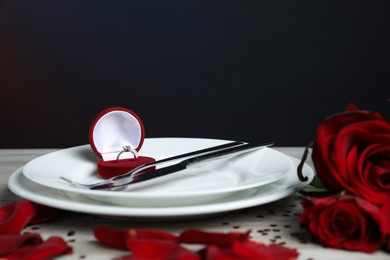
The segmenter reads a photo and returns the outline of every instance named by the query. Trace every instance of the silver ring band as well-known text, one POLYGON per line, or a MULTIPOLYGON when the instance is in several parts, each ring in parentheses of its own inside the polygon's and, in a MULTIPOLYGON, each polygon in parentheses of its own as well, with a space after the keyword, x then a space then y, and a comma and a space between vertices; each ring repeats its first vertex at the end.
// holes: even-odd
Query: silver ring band
POLYGON ((116 158, 116 162, 117 161, 119 160, 122 153, 128 152, 132 153, 134 157, 133 159, 139 158, 138 157, 138 156, 136 152, 132 149, 131 150, 131 146, 129 145, 125 145, 124 147, 123 145, 123 150, 120 152, 118 154, 116 158))

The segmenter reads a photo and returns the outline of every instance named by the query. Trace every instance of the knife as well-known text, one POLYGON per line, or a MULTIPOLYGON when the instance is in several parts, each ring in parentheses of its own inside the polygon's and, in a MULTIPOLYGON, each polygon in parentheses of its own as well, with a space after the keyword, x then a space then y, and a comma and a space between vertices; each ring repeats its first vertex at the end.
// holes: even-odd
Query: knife
POLYGON ((144 167, 139 171, 127 176, 115 179, 112 179, 110 183, 106 183, 89 188, 95 190, 115 188, 129 185, 142 182, 164 176, 176 172, 183 170, 201 162, 214 159, 233 154, 239 154, 243 152, 247 152, 258 149, 273 145, 273 142, 262 142, 260 143, 249 143, 231 147, 202 155, 197 156, 186 159, 180 162, 173 165, 150 171, 139 173, 145 169, 144 167))

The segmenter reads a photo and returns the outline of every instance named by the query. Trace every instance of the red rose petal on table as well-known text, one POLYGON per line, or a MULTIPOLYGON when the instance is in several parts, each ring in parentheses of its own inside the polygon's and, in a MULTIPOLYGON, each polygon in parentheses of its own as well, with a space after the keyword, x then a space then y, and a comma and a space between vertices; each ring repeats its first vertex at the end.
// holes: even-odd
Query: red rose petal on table
POLYGON ((42 237, 38 234, 26 234, 22 235, 16 234, 6 234, 4 235, 0 235, 0 257, 13 252, 25 245, 34 245, 38 244, 42 242, 42 237))
POLYGON ((2 260, 24 260, 22 259, 34 260, 51 259, 56 256, 64 254, 68 254, 72 252, 72 248, 68 246, 66 242, 62 238, 58 237, 50 237, 49 239, 37 245, 27 245, 22 247, 14 252, 3 257, 2 260))
POLYGON ((222 248, 214 245, 210 245, 208 246, 199 252, 202 257, 202 259, 209 260, 237 260, 242 259, 236 256, 235 256, 231 248, 222 248))
POLYGON ((201 230, 195 229, 189 229, 184 231, 180 234, 178 238, 178 242, 182 243, 199 244, 212 245, 216 245, 222 247, 230 247, 234 241, 245 241, 249 239, 250 231, 244 233, 234 232, 226 233, 206 232, 201 230))
POLYGON ((128 229, 127 232, 127 238, 146 239, 155 239, 173 241, 177 241, 177 236, 174 235, 170 233, 159 230, 138 229, 128 229))
POLYGON ((259 259, 266 260, 276 260, 274 259, 283 260, 292 260, 297 258, 299 254, 297 250, 288 248, 278 244, 264 245, 264 244, 252 241, 235 241, 233 245, 233 251, 236 256, 240 257, 239 259, 255 260, 259 259))
POLYGON ((145 239, 156 239, 174 241, 178 240, 176 236, 167 232, 157 230, 137 229, 114 229, 108 226, 98 226, 94 231, 95 238, 108 246, 119 249, 127 249, 126 240, 130 238, 145 239))
POLYGON ((127 250, 126 239, 127 235, 127 231, 125 230, 114 229, 110 227, 106 226, 100 226, 96 228, 95 227, 94 234, 95 238, 107 246, 119 249, 127 250))
POLYGON ((28 201, 24 200, 12 203, 0 208, 0 234, 15 234, 20 232, 30 221, 35 216, 36 212, 36 208, 33 203, 28 201))
POLYGON ((132 260, 163 260, 167 259, 172 260, 199 260, 201 259, 199 255, 181 246, 177 242, 170 240, 148 239, 131 238, 127 240, 127 245, 129 249, 132 253, 132 260))

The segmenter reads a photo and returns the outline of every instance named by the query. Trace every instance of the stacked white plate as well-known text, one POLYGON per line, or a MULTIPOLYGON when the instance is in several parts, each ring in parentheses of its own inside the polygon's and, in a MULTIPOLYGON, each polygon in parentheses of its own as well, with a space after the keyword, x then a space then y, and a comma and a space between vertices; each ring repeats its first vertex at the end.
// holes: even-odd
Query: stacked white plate
MULTIPOLYGON (((97 173, 96 166, 98 159, 88 144, 46 154, 31 161, 13 173, 8 182, 8 186, 17 196, 45 205, 72 211, 116 217, 144 219, 163 219, 194 218, 209 215, 213 215, 272 202, 285 197, 308 185, 314 176, 314 172, 308 165, 304 165, 303 172, 308 178, 306 182, 299 181, 296 170, 299 160, 270 148, 264 148, 234 156, 225 157, 220 159, 200 163, 180 172, 173 173, 168 176, 148 181, 140 185, 131 185, 124 191, 91 190, 75 187, 60 179, 61 176, 82 183, 93 183, 101 180, 97 173)), ((229 142, 225 140, 186 138, 154 138, 145 140, 140 154, 160 159, 229 142)))

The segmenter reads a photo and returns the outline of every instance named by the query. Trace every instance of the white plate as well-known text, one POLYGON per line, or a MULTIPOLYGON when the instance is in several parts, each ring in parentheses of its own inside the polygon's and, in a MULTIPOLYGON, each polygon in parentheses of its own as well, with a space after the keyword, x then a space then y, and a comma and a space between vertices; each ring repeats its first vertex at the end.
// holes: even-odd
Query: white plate
MULTIPOLYGON (((240 192, 231 194, 216 201, 198 205, 187 206, 165 207, 158 208, 154 207, 137 207, 121 206, 93 200, 77 195, 73 198, 69 198, 64 192, 40 185, 25 178, 22 172, 22 168, 15 171, 8 180, 8 186, 12 192, 21 197, 51 207, 78 212, 113 217, 117 217, 129 219, 150 220, 163 220, 186 219, 203 217, 227 212, 268 203, 284 198, 301 189, 308 185, 314 177, 314 173, 311 167, 305 164, 303 168, 303 174, 309 178, 304 182, 299 181, 296 173, 287 175, 281 179, 273 183, 253 189, 253 194, 246 196, 240 192)), ((299 164, 299 160, 290 156, 295 168, 299 164)))
MULTIPOLYGON (((143 207, 156 207, 177 206, 197 204, 218 199, 234 192, 238 192, 273 183, 294 170, 292 160, 284 154, 269 148, 265 148, 232 157, 225 157, 217 160, 205 162, 185 170, 146 182, 135 185, 130 185, 128 189, 120 192, 77 188, 60 179, 61 176, 83 183, 93 183, 101 180, 98 175, 96 169, 97 157, 88 145, 84 145, 58 151, 44 155, 27 163, 23 170, 24 176, 37 184, 67 192, 68 196, 81 195, 95 200, 113 203, 120 205, 143 207)), ((225 140, 185 138, 155 138, 145 140, 140 155, 146 155, 158 159, 229 142, 225 140)))

